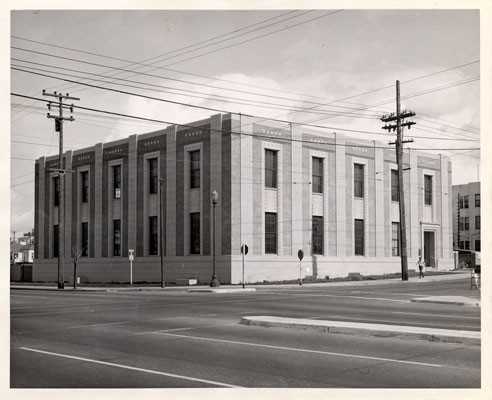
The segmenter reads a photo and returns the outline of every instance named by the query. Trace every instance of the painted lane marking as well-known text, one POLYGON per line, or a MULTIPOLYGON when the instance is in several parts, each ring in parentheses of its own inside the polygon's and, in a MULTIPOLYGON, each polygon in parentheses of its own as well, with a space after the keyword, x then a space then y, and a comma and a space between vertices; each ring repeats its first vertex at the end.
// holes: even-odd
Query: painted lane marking
POLYGON ((160 332, 155 332, 155 334, 182 338, 194 340, 199 340, 224 343, 241 345, 274 349, 315 354, 328 355, 350 358, 356 358, 379 361, 391 362, 405 364, 417 365, 442 368, 442 365, 412 361, 408 361, 395 359, 350 354, 342 353, 330 352, 297 348, 261 344, 257 343, 234 341, 221 339, 192 336, 160 332))
POLYGON ((137 324, 143 322, 148 322, 168 320, 175 319, 192 318, 205 317, 215 316, 218 314, 207 314, 203 315, 199 315, 179 316, 168 317, 151 319, 137 320, 132 320, 113 322, 104 323, 88 324, 72 326, 64 327, 60 327, 48 329, 35 330, 23 331, 16 331, 16 333, 43 332, 52 331, 60 331, 66 329, 75 329, 95 327, 104 326, 119 325, 133 323, 137 324))
MULTIPOLYGON (((335 297, 340 299, 343 298, 351 298, 369 300, 378 300, 387 301, 400 302, 409 303, 409 301, 407 300, 392 299, 386 298, 367 297, 361 296, 353 296, 349 295, 349 296, 337 294, 338 295, 320 294, 319 294, 297 293, 292 293, 291 296, 317 297, 335 297)), ((282 294, 284 293, 275 292, 278 294, 282 294)))
POLYGON ((235 322, 236 323, 220 324, 208 325, 192 327, 178 328, 170 329, 155 331, 151 331, 133 334, 134 335, 143 335, 161 333, 171 332, 178 331, 183 331, 199 329, 206 328, 212 328, 228 326, 235 326, 239 325, 235 322))
POLYGON ((217 386, 232 388, 241 388, 241 386, 232 385, 216 381, 207 380, 203 379, 169 373, 153 370, 141 368, 120 364, 102 361, 86 358, 74 356, 58 353, 51 352, 35 349, 23 347, 19 347, 19 349, 27 351, 50 355, 60 357, 81 361, 124 369, 164 376, 191 381, 204 383, 212 385, 217 386))

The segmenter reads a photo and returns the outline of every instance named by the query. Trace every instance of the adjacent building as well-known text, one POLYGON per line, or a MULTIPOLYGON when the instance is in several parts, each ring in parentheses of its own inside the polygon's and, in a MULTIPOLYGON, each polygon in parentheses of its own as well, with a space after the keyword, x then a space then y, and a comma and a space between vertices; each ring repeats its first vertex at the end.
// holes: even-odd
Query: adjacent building
MULTIPOLYGON (((249 251, 245 258, 244 278, 247 283, 299 278, 298 250, 303 249, 302 274, 320 277, 346 276, 354 272, 365 274, 400 272, 400 256, 398 179, 394 147, 374 141, 363 141, 339 134, 313 130, 294 124, 279 124, 234 114, 217 114, 207 119, 154 132, 64 153, 66 169, 73 171, 65 175, 65 279, 73 279, 71 258, 80 253, 77 270, 83 282, 129 282, 130 276, 129 249, 134 250, 132 282, 160 280, 161 244, 166 282, 193 278, 205 283, 211 281, 214 237, 217 275, 221 283, 240 283, 243 278, 241 244, 247 244, 249 251), (211 199, 213 190, 219 194, 215 211, 211 199), (215 214, 215 237, 212 220, 215 214)), ((410 270, 421 253, 428 267, 439 269, 453 269, 452 234, 451 164, 447 158, 422 152, 406 151, 404 157, 404 177, 408 255, 410 270)), ((32 280, 57 281, 59 178, 54 169, 58 168, 58 157, 40 157, 35 163, 35 262, 32 280)))
POLYGON ((473 182, 467 184, 457 185, 453 185, 452 189, 453 197, 453 248, 456 250, 469 250, 479 252, 481 251, 481 212, 480 189, 480 182, 473 182))

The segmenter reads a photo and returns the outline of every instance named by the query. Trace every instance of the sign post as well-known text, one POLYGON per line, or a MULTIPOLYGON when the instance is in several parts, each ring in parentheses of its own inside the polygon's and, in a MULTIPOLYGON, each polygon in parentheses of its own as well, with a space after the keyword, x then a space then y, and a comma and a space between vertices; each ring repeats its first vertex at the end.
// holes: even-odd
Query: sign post
POLYGON ((298 252, 298 257, 300 261, 299 264, 299 270, 300 278, 299 285, 302 286, 302 261, 304 254, 303 250, 301 248, 298 252))
POLYGON ((134 249, 129 249, 128 254, 129 259, 130 263, 130 284, 132 287, 133 266, 132 266, 134 258, 134 249))
POLYGON ((244 243, 241 247, 242 259, 242 287, 245 288, 245 275, 244 277, 245 269, 245 255, 249 254, 248 253, 248 246, 245 244, 244 243))

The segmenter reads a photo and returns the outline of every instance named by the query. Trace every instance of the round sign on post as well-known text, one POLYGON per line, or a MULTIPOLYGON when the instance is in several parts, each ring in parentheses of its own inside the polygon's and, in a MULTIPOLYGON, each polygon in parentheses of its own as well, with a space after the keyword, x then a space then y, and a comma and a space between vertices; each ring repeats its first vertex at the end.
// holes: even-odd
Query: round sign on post
POLYGON ((303 250, 301 248, 298 252, 298 257, 300 261, 302 261, 304 254, 303 250))
POLYGON ((248 253, 248 246, 245 244, 241 246, 241 253, 245 255, 249 254, 248 253))

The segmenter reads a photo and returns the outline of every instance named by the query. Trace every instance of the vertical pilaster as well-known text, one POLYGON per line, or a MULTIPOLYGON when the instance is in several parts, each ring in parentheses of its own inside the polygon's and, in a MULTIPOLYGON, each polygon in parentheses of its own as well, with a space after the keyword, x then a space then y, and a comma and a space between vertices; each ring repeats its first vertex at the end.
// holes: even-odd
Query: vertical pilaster
MULTIPOLYGON (((441 209, 441 230, 440 228, 441 236, 440 238, 441 242, 441 254, 436 258, 449 258, 450 256, 452 244, 452 230, 448 216, 450 212, 450 198, 452 198, 452 189, 448 177, 448 158, 440 156, 440 165, 441 185, 440 189, 441 209)), ((474 199, 471 195, 469 199, 470 206, 474 205, 474 199)), ((470 221, 470 223, 474 225, 475 221, 470 221)), ((469 247, 473 249, 473 246, 469 247)))
MULTIPOLYGON (((72 180, 75 179, 72 173, 67 172, 65 175, 65 184, 64 188, 65 192, 65 200, 64 205, 65 209, 64 218, 64 254, 65 262, 70 262, 72 254, 72 223, 75 223, 70 216, 72 215, 72 180)), ((64 153, 65 163, 65 168, 68 170, 72 170, 72 152, 71 150, 64 153)), ((78 238, 74 238, 75 240, 78 238)))
MULTIPOLYGON (((375 172, 374 176, 375 180, 375 209, 373 222, 375 226, 375 257, 384 257, 385 242, 384 244, 385 233, 384 231, 385 225, 383 221, 385 221, 384 214, 384 206, 385 204, 384 199, 385 187, 384 176, 386 176, 386 172, 384 168, 384 149, 375 147, 374 151, 375 153, 375 172)), ((390 173, 390 181, 391 179, 391 171, 390 173)), ((369 192, 368 195, 372 195, 369 192)))
POLYGON ((99 259, 102 255, 102 210, 103 176, 102 178, 103 170, 103 146, 102 142, 95 145, 95 179, 94 183, 95 197, 95 220, 94 233, 95 237, 94 248, 94 257, 99 259))
MULTIPOLYGON (((220 256, 222 249, 222 210, 223 196, 224 194, 222 190, 222 114, 215 114, 210 119, 211 123, 210 138, 210 161, 211 171, 210 176, 211 192, 216 191, 219 193, 218 202, 216 206, 215 226, 216 230, 215 241, 215 254, 220 256)), ((213 213, 211 199, 205 192, 204 194, 205 197, 204 202, 210 205, 210 213, 212 219, 213 217, 213 213)), ((210 238, 213 233, 212 228, 213 224, 211 222, 210 227, 210 238)))
POLYGON ((292 171, 291 175, 292 195, 292 230, 291 234, 292 246, 291 256, 297 256, 298 250, 303 248, 303 237, 304 235, 303 222, 305 218, 309 218, 309 222, 311 220, 310 216, 304 214, 305 211, 310 212, 310 208, 306 211, 302 204, 303 200, 303 188, 307 188, 305 195, 310 197, 311 195, 308 185, 298 184, 302 182, 308 182, 303 180, 303 167, 302 156, 303 152, 302 147, 302 132, 300 126, 297 125, 291 126, 292 139, 291 144, 291 161, 292 171))
POLYGON ((176 226, 176 192, 177 188, 176 173, 177 158, 176 149, 176 126, 171 126, 166 129, 166 183, 165 187, 166 193, 166 232, 165 236, 166 242, 166 247, 165 254, 168 256, 176 256, 176 237, 177 233, 176 226))
POLYGON ((407 256, 412 260, 418 257, 420 246, 420 234, 419 212, 420 198, 419 193, 423 192, 419 187, 419 170, 417 153, 414 151, 409 151, 409 158, 410 168, 409 175, 409 202, 410 214, 408 219, 410 220, 409 227, 407 224, 407 229, 410 233, 407 245, 407 256))
POLYGON ((241 162, 241 180, 240 184, 241 200, 241 218, 242 242, 248 245, 250 254, 261 254, 261 247, 255 247, 254 242, 254 230, 253 195, 253 189, 254 181, 253 172, 254 168, 253 145, 253 119, 249 117, 241 116, 241 148, 240 152, 241 162))
MULTIPOLYGON (((35 235, 35 240, 37 244, 38 253, 34 256, 38 259, 48 258, 50 254, 46 254, 44 250, 45 246, 45 223, 46 223, 45 214, 45 193, 46 181, 46 161, 45 157, 40 157, 38 163, 39 167, 38 196, 38 202, 37 206, 38 216, 38 224, 36 228, 35 235)), ((47 239, 49 242, 49 238, 46 238, 47 239)))
POLYGON ((137 162, 138 158, 137 145, 138 139, 137 135, 133 135, 128 138, 128 216, 128 249, 136 249, 137 243, 137 210, 138 206, 137 201, 137 192, 141 189, 137 180, 137 162))
MULTIPOLYGON (((346 179, 336 179, 336 199, 337 219, 336 223, 337 229, 337 256, 346 256, 346 245, 345 234, 347 221, 346 220, 346 206, 345 208, 347 192, 346 194, 346 179)), ((345 166, 345 139, 341 138, 336 134, 336 144, 335 148, 336 154, 336 169, 335 173, 336 177, 346 177, 345 166)))

